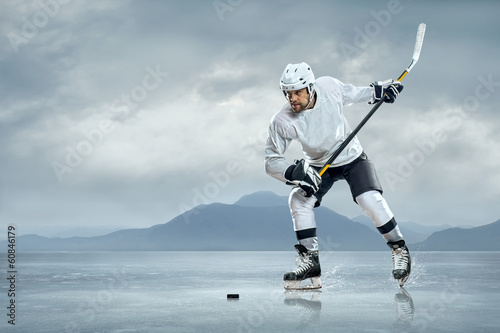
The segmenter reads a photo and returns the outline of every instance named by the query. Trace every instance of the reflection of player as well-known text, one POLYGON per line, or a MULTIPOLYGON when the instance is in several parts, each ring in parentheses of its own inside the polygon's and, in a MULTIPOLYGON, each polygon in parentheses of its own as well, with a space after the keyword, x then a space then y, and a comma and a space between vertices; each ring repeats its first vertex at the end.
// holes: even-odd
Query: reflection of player
POLYGON ((310 291, 306 291, 288 290, 285 294, 284 304, 290 306, 295 306, 300 308, 300 324, 297 328, 297 331, 311 331, 311 325, 318 325, 320 322, 320 318, 322 305, 321 300, 321 291, 317 290, 310 291))
POLYGON ((289 198, 289 202, 294 228, 299 244, 295 245, 300 261, 296 269, 284 275, 285 289, 321 288, 321 272, 313 208, 319 206, 323 197, 336 181, 344 179, 349 184, 353 199, 371 219, 392 250, 394 278, 400 280, 400 285, 404 284, 410 272, 410 256, 403 237, 388 205, 382 195, 382 190, 373 165, 364 152, 360 143, 356 137, 351 141, 321 177, 318 172, 334 152, 350 134, 351 130, 343 114, 343 107, 360 102, 376 103, 382 99, 387 102, 393 103, 404 87, 397 81, 375 82, 365 87, 358 87, 343 83, 332 77, 321 77, 316 80, 310 66, 305 63, 287 65, 280 80, 281 88, 288 101, 271 119, 265 151, 265 163, 267 173, 275 178, 293 186, 289 198), (293 139, 300 142, 305 158, 292 164, 285 159, 284 154, 293 139), (311 278, 312 286, 300 286, 300 281, 311 278))
POLYGON ((415 310, 413 301, 410 295, 402 286, 399 291, 395 296, 395 300, 397 308, 397 320, 394 325, 396 328, 401 329, 410 326, 413 319, 415 310))

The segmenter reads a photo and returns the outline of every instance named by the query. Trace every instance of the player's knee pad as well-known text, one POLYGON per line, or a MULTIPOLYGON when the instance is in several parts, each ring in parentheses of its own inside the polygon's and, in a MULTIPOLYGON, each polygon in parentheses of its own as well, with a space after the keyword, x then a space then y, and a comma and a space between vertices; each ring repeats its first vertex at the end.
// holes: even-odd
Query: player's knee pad
POLYGON ((300 210, 312 210, 317 199, 316 199, 314 195, 310 197, 306 197, 300 192, 302 192, 300 188, 296 186, 291 192, 289 196, 289 205, 290 209, 292 212, 300 210))
POLYGON ((301 193, 301 188, 294 188, 290 194, 289 199, 289 205, 294 226, 294 230, 302 230, 306 229, 315 228, 316 224, 313 210, 316 199, 314 196, 310 197, 304 197, 301 193))
POLYGON ((391 220, 394 216, 387 203, 382 196, 380 192, 372 190, 373 191, 367 191, 356 197, 356 201, 363 211, 374 223, 376 227, 381 226, 391 220))

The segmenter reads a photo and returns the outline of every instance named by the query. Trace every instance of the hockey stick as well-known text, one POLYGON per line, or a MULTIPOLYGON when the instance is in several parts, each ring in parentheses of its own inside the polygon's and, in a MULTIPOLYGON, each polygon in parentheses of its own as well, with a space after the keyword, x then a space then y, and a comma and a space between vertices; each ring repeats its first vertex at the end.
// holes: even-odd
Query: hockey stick
MULTIPOLYGON (((361 129, 365 124, 377 110, 384 102, 383 98, 377 102, 371 110, 346 139, 341 145, 333 154, 326 163, 319 173, 320 176, 322 176, 335 160, 361 129)), ((422 47, 426 26, 426 24, 421 23, 418 28, 417 32, 416 41, 412 58, 410 64, 403 72, 396 81, 402 81, 403 78, 408 74, 418 61, 422 47)))

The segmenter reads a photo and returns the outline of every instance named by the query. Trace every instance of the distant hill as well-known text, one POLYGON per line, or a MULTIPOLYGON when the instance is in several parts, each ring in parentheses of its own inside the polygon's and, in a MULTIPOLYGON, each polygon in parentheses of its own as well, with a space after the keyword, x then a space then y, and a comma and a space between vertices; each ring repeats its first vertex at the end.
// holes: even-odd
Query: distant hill
POLYGON ((469 251, 500 251, 500 220, 499 220, 490 224, 478 227, 468 229, 458 228, 451 228, 434 233, 423 242, 415 244, 415 248, 419 250, 444 251, 446 250, 469 251))
MULTIPOLYGON (((137 251, 145 250, 194 251, 214 250, 219 251, 234 251, 238 250, 255 251, 264 251, 277 250, 292 251, 296 240, 286 196, 281 197, 271 192, 258 192, 244 196, 233 204, 216 203, 198 206, 178 216, 166 223, 153 226, 149 228, 120 230, 102 236, 61 238, 51 238, 34 235, 19 236, 16 243, 17 249, 21 251, 137 251)), ((349 219, 325 207, 319 207, 314 210, 317 222, 320 250, 388 250, 385 241, 379 233, 367 226, 349 219)), ((452 228, 434 233, 424 241, 412 244, 409 237, 410 231, 406 229, 409 245, 416 250, 500 250, 500 220, 490 225, 468 229, 452 228)), ((3 241, 0 246, 6 247, 7 243, 3 241)))
MULTIPOLYGON (((433 233, 438 231, 445 230, 450 228, 454 228, 455 226, 448 224, 443 224, 435 226, 431 226, 419 224, 411 221, 401 221, 400 223, 407 229, 412 231, 426 236, 427 237, 431 235, 433 233)), ((470 227, 466 227, 468 228, 472 228, 472 226, 470 227)))
MULTIPOLYGON (((284 250, 293 250, 296 239, 286 198, 278 196, 271 192, 258 192, 243 197, 233 205, 217 203, 198 206, 166 223, 143 229, 130 229, 118 231, 102 236, 90 237, 50 238, 33 235, 18 236, 17 246, 20 251, 43 251, 136 250, 284 250)), ((321 250, 378 250, 387 249, 384 240, 379 234, 360 224, 325 207, 315 209, 321 250)))
MULTIPOLYGON (((454 227, 450 225, 430 226, 426 226, 418 224, 414 222, 409 222, 396 220, 405 239, 409 244, 421 242, 427 239, 432 233, 454 227)), ((369 217, 365 215, 360 215, 351 219, 368 227, 374 231, 378 231, 369 217)))
POLYGON ((288 197, 279 196, 272 192, 268 191, 261 191, 246 195, 245 195, 233 204, 235 205, 251 207, 262 207, 283 206, 288 206, 288 197))

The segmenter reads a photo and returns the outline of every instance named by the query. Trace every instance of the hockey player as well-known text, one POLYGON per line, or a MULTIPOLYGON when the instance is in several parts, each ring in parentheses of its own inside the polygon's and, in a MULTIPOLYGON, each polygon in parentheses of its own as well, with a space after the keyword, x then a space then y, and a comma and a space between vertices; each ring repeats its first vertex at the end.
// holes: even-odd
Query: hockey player
POLYGON ((344 83, 332 77, 326 76, 316 79, 309 65, 303 62, 298 64, 288 64, 281 77, 280 86, 288 102, 271 119, 265 150, 265 162, 266 172, 271 176, 293 187, 289 196, 289 206, 298 243, 295 247, 299 255, 299 263, 295 270, 284 274, 285 289, 311 289, 321 288, 321 272, 318 249, 318 242, 313 208, 320 205, 323 197, 336 181, 344 179, 349 185, 353 199, 370 218, 384 238, 392 252, 393 268, 392 274, 402 287, 410 273, 411 265, 410 254, 392 212, 382 195, 382 190, 374 167, 356 137, 351 141, 321 177, 318 173, 333 153, 352 132, 343 114, 343 107, 360 102, 377 103, 381 99, 392 104, 404 87, 397 81, 389 80, 384 82, 376 81, 365 87, 358 87, 344 83), (305 158, 292 164, 285 159, 284 154, 292 140, 299 141, 305 158), (301 286, 300 281, 311 278, 312 286, 301 286))

